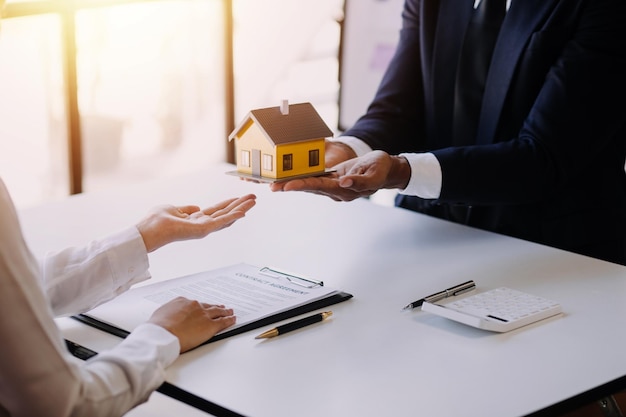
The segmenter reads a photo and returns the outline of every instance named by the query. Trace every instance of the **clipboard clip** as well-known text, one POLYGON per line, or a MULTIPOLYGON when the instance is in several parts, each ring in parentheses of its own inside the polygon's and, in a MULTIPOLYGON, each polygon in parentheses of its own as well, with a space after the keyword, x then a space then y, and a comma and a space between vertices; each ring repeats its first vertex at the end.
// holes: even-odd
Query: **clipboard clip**
POLYGON ((285 279, 290 282, 299 286, 307 288, 312 288, 320 286, 324 286, 324 282, 319 280, 315 280, 308 278, 300 277, 275 270, 268 267, 262 267, 259 272, 264 275, 275 278, 285 279))

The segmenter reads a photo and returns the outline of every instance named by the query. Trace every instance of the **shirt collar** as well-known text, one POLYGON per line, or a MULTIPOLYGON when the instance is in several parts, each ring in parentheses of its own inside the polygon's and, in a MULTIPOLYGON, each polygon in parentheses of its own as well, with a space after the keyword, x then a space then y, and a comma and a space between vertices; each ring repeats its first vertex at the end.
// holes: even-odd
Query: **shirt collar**
MULTIPOLYGON (((506 0, 506 10, 508 11, 510 7, 512 0, 506 0)), ((474 9, 476 9, 480 3, 482 1, 480 0, 474 0, 474 9)))

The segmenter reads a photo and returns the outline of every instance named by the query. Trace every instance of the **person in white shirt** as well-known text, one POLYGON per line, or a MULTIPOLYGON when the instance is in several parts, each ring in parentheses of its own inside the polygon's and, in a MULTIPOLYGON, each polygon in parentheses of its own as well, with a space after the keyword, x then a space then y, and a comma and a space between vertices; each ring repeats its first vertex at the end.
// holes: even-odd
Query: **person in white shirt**
MULTIPOLYGON (((36 260, 25 243, 16 211, 4 182, 0 178, 0 339, 2 343, 0 358, 0 417, 121 416, 136 405, 146 401, 151 393, 163 383, 166 368, 182 353, 196 347, 236 321, 233 310, 223 306, 211 305, 179 297, 158 308, 146 323, 141 325, 117 346, 84 362, 70 355, 53 316, 68 315, 86 311, 124 292, 134 284, 149 278, 147 254, 171 242, 202 238, 211 233, 227 227, 243 217, 255 204, 257 198, 253 194, 227 200, 204 209, 192 205, 177 207, 165 205, 156 208, 137 224, 103 239, 93 241, 83 247, 70 248, 46 256, 41 264, 36 260)), ((0 0, 0 18, 4 7, 5 0, 0 0)))
POLYGON ((198 302, 180 297, 158 308, 147 323, 141 325, 117 346, 109 351, 105 351, 85 362, 75 358, 69 353, 53 317, 86 311, 129 289, 134 284, 149 278, 147 254, 171 242, 199 238, 229 226, 242 217, 255 205, 255 195, 248 195, 227 200, 205 209, 194 206, 177 207, 164 205, 156 208, 135 226, 90 243, 84 247, 69 248, 46 256, 41 265, 31 254, 22 235, 16 211, 4 183, 0 180, 0 336, 3 345, 0 360, 0 416, 28 417, 65 416, 120 416, 135 406, 147 400, 150 394, 163 383, 165 369, 183 352, 192 349, 236 322, 232 309, 198 302))

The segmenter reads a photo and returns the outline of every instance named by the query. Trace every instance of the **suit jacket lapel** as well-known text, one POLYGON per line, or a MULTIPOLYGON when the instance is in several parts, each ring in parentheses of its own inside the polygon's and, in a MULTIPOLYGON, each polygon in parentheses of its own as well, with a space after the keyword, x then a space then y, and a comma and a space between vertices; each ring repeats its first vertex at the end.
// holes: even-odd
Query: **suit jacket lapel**
POLYGON ((545 16, 550 11, 557 0, 513 0, 501 29, 501 35, 496 44, 493 55, 489 74, 486 83, 481 114, 478 127, 478 136, 480 145, 494 142, 499 117, 519 59, 530 37, 545 16))
POLYGON ((438 109, 435 113, 437 128, 440 134, 434 138, 433 146, 437 148, 445 146, 449 143, 446 139, 452 136, 452 122, 453 106, 456 71, 450 69, 455 69, 458 64, 459 56, 465 32, 472 13, 474 0, 441 0, 437 19, 438 19, 433 50, 433 56, 431 72, 433 86, 432 109, 438 109))

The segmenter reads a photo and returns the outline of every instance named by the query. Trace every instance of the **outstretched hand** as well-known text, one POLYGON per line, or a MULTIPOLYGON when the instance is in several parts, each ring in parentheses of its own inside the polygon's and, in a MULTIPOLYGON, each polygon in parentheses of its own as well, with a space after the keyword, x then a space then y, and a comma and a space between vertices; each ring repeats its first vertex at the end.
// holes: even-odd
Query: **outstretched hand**
POLYGON ((311 177, 270 184, 271 191, 303 191, 327 196, 336 201, 351 201, 357 198, 370 196, 381 188, 405 188, 410 178, 410 168, 405 158, 397 156, 392 156, 382 151, 373 151, 361 157, 353 158, 338 164, 334 167, 336 171, 328 175, 317 177, 311 177))
POLYGON ((245 196, 226 200, 205 209, 192 205, 175 207, 171 205, 165 205, 156 207, 143 219, 137 224, 137 228, 142 236, 147 251, 151 252, 167 244, 177 241, 202 238, 213 232, 226 228, 245 215, 256 203, 256 195, 250 194, 245 196))

